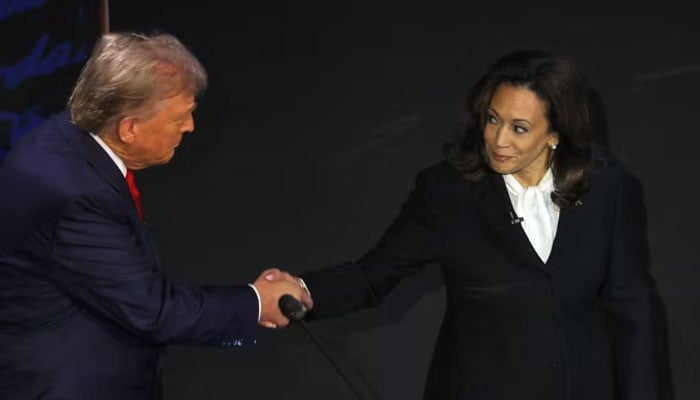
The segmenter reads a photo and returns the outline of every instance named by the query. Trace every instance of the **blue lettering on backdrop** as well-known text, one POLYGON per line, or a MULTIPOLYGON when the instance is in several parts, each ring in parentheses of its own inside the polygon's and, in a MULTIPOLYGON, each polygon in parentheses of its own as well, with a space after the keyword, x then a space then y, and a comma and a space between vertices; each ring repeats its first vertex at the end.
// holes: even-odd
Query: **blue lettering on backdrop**
POLYGON ((50 37, 45 33, 36 43, 31 53, 26 57, 20 60, 13 65, 5 67, 0 67, 0 79, 4 81, 4 85, 5 89, 11 89, 17 86, 27 79, 35 76, 48 75, 61 68, 82 63, 85 59, 87 54, 86 46, 74 50, 70 42, 61 42, 57 44, 45 53, 50 37))
POLYGON ((47 0, 0 0, 0 21, 4 20, 10 17, 15 14, 19 14, 25 11, 43 6, 47 0))
MULTIPOLYGON (((45 96, 27 96, 27 90, 31 85, 24 86, 35 78, 49 79, 69 69, 78 68, 86 60, 95 37, 77 31, 73 32, 69 26, 45 25, 45 20, 53 18, 50 12, 43 10, 49 0, 0 0, 0 24, 4 21, 29 12, 43 13, 43 18, 36 20, 40 24, 35 31, 37 35, 33 45, 27 46, 20 58, 14 58, 11 64, 0 64, 0 95, 5 101, 0 101, 0 163, 5 157, 9 149, 23 136, 44 121, 48 114, 55 112, 54 108, 59 106, 56 97, 49 93, 45 96), (21 91, 20 98, 28 100, 19 111, 16 107, 6 108, 5 102, 13 97, 16 90, 21 91), (65 38, 64 33, 69 33, 70 38, 65 38)), ((93 18, 95 24, 94 28, 97 35, 97 18, 90 15, 95 11, 93 7, 86 9, 88 0, 74 2, 78 6, 71 11, 77 27, 82 27, 93 18)))

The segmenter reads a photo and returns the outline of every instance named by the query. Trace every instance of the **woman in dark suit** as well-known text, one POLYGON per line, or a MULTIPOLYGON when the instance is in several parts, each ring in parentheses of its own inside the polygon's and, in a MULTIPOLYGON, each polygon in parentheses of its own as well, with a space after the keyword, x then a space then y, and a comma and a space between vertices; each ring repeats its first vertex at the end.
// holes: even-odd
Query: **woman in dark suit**
POLYGON ((426 399, 512 400, 517 399, 558 400, 659 399, 668 396, 659 386, 659 358, 653 309, 656 294, 649 268, 645 207, 641 187, 617 160, 595 149, 589 138, 594 134, 586 86, 569 59, 537 51, 520 51, 500 57, 474 86, 468 99, 468 126, 459 142, 446 148, 446 159, 418 173, 414 188, 401 211, 376 246, 357 261, 300 275, 315 300, 309 318, 324 318, 378 305, 402 278, 433 262, 440 263, 446 287, 446 310, 433 355, 424 395, 426 399))

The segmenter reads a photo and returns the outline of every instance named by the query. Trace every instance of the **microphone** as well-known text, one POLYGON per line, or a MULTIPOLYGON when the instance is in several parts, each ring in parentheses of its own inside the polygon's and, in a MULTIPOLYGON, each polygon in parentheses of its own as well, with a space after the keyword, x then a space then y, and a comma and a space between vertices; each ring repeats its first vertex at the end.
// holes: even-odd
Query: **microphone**
MULTIPOLYGON (((280 310, 284 316, 290 320, 290 323, 297 323, 302 326, 306 333, 312 340, 316 346, 324 355, 338 374, 359 400, 363 400, 363 397, 359 390, 355 387, 343 373, 333 358, 320 341, 310 330, 304 321, 305 315, 307 311, 306 307, 299 301, 290 294, 284 294, 279 298, 278 305, 280 310)), ((372 394, 374 398, 379 399, 381 398, 372 389, 372 394)))
POLYGON ((279 308, 284 316, 292 322, 299 322, 303 321, 307 310, 305 306, 299 301, 290 294, 285 294, 280 297, 278 304, 279 308))
POLYGON ((519 224, 522 222, 523 222, 524 218, 522 217, 518 217, 511 211, 509 214, 511 219, 510 222, 512 225, 519 224))

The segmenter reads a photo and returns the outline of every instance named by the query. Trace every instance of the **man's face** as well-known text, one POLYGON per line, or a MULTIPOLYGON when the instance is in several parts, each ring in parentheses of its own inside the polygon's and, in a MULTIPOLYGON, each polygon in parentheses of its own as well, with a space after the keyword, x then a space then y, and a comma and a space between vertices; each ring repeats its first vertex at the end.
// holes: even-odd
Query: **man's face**
POLYGON ((193 111, 197 107, 193 93, 184 92, 160 101, 155 106, 155 110, 142 117, 135 117, 133 127, 134 137, 129 149, 130 157, 134 164, 133 169, 140 169, 169 162, 174 155, 175 149, 179 144, 184 133, 194 131, 193 111))

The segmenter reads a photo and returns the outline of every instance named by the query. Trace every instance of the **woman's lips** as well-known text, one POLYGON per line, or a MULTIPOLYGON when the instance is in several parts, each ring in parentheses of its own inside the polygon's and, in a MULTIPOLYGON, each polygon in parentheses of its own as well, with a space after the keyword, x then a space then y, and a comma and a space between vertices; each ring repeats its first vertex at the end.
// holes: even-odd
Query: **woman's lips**
POLYGON ((497 153, 492 153, 492 157, 494 160, 502 162, 510 160, 512 157, 504 155, 496 154, 497 153))

